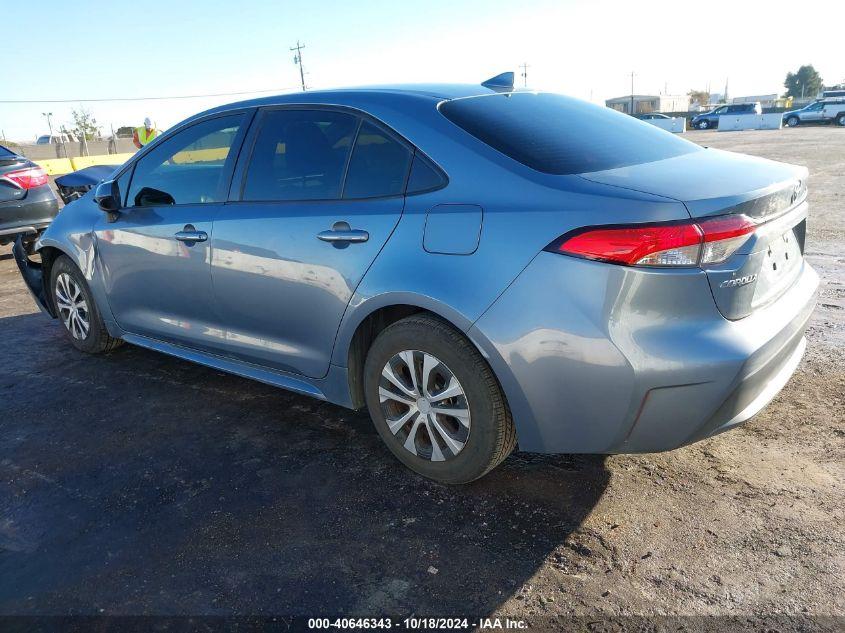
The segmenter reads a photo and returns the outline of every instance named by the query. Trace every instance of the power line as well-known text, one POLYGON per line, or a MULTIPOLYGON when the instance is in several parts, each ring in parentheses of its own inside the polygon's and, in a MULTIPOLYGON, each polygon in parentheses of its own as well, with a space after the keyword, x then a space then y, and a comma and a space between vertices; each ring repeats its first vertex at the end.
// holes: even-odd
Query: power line
POLYGON ((244 95, 248 94, 273 93, 282 92, 288 90, 292 90, 296 86, 287 86, 289 87, 274 88, 262 90, 256 90, 232 92, 189 95, 161 96, 137 97, 96 98, 80 99, 43 99, 21 100, 0 100, 0 104, 26 104, 49 103, 77 103, 100 102, 119 102, 142 101, 187 99, 244 95))

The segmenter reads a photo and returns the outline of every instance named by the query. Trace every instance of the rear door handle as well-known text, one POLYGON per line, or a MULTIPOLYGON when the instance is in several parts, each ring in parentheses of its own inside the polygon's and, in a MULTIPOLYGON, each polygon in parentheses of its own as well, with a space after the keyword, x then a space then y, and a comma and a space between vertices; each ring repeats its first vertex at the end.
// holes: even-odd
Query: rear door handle
POLYGON ((190 244, 207 241, 209 235, 205 232, 196 230, 194 226, 188 223, 182 230, 177 232, 174 237, 178 241, 190 244))
POLYGON ((358 229, 351 229, 350 225, 346 222, 341 221, 333 224, 332 229, 318 233, 317 238, 325 242, 338 243, 357 243, 366 242, 369 238, 369 234, 367 231, 358 229))

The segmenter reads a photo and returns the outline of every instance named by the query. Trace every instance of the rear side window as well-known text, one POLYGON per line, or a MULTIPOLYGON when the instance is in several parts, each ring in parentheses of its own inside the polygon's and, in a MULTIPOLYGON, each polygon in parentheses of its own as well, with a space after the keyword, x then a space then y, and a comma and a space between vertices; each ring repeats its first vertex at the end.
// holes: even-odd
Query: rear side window
POLYGON ((474 97, 448 101, 440 105, 440 112, 454 123, 488 145, 519 162, 540 172, 559 175, 593 172, 660 160, 700 150, 699 146, 676 137, 652 125, 612 110, 560 95, 528 92, 474 97))
POLYGON ((253 201, 303 200, 310 199, 336 199, 340 197, 342 178, 359 119, 349 114, 333 111, 309 110, 273 110, 265 113, 253 149, 245 180, 242 200, 253 201))
POLYGON ((343 193, 343 198, 363 198, 400 195, 404 192, 412 157, 411 151, 385 132, 366 120, 361 125, 349 165, 343 193))
POLYGON ((445 178, 438 171, 419 156, 415 156, 412 165, 406 192, 409 194, 420 193, 437 189, 445 185, 445 178))

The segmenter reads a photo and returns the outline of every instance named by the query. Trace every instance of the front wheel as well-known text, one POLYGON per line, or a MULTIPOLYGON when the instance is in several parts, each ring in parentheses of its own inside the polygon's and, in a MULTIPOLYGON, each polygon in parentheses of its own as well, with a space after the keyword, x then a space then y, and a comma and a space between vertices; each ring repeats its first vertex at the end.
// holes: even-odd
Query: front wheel
POLYGON ((111 337, 108 333, 86 281, 80 271, 67 256, 61 255, 53 264, 50 276, 50 287, 57 314, 72 345, 81 351, 89 353, 98 353, 111 350, 120 345, 123 341, 111 337))
POLYGON ((364 382, 367 405, 378 432, 392 453, 409 468, 430 479, 449 484, 465 483, 483 476, 507 457, 516 444, 515 430, 504 395, 490 367, 471 343, 447 323, 433 316, 410 316, 386 328, 373 343, 365 363, 364 382))
POLYGON ((788 118, 786 123, 788 127, 796 127, 799 123, 800 121, 798 117, 793 116, 788 118))
POLYGON ((707 120, 703 120, 698 123, 698 129, 703 130, 705 130, 709 128, 709 123, 707 120))

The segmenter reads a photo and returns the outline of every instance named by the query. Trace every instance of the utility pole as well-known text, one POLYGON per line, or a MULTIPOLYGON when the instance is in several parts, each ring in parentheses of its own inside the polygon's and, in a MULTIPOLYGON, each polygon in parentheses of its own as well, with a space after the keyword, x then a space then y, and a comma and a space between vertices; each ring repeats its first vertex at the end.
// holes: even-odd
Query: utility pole
POLYGON ((42 112, 42 116, 45 116, 47 120, 50 136, 52 137, 53 133, 52 129, 51 118, 53 114, 52 112, 42 112))
POLYGON ((633 70, 631 73, 631 87, 630 106, 630 110, 629 114, 633 115, 635 113, 634 110, 634 78, 635 74, 633 70))
POLYGON ((302 91, 306 91, 306 87, 304 77, 304 72, 303 68, 301 51, 305 46, 304 44, 300 44, 299 40, 297 40, 297 45, 289 49, 292 51, 296 51, 294 58, 294 63, 298 65, 300 70, 302 91))
POLYGON ((525 62, 519 66, 523 69, 522 70, 521 76, 523 77, 524 83, 524 87, 527 87, 527 68, 530 66, 525 62))

